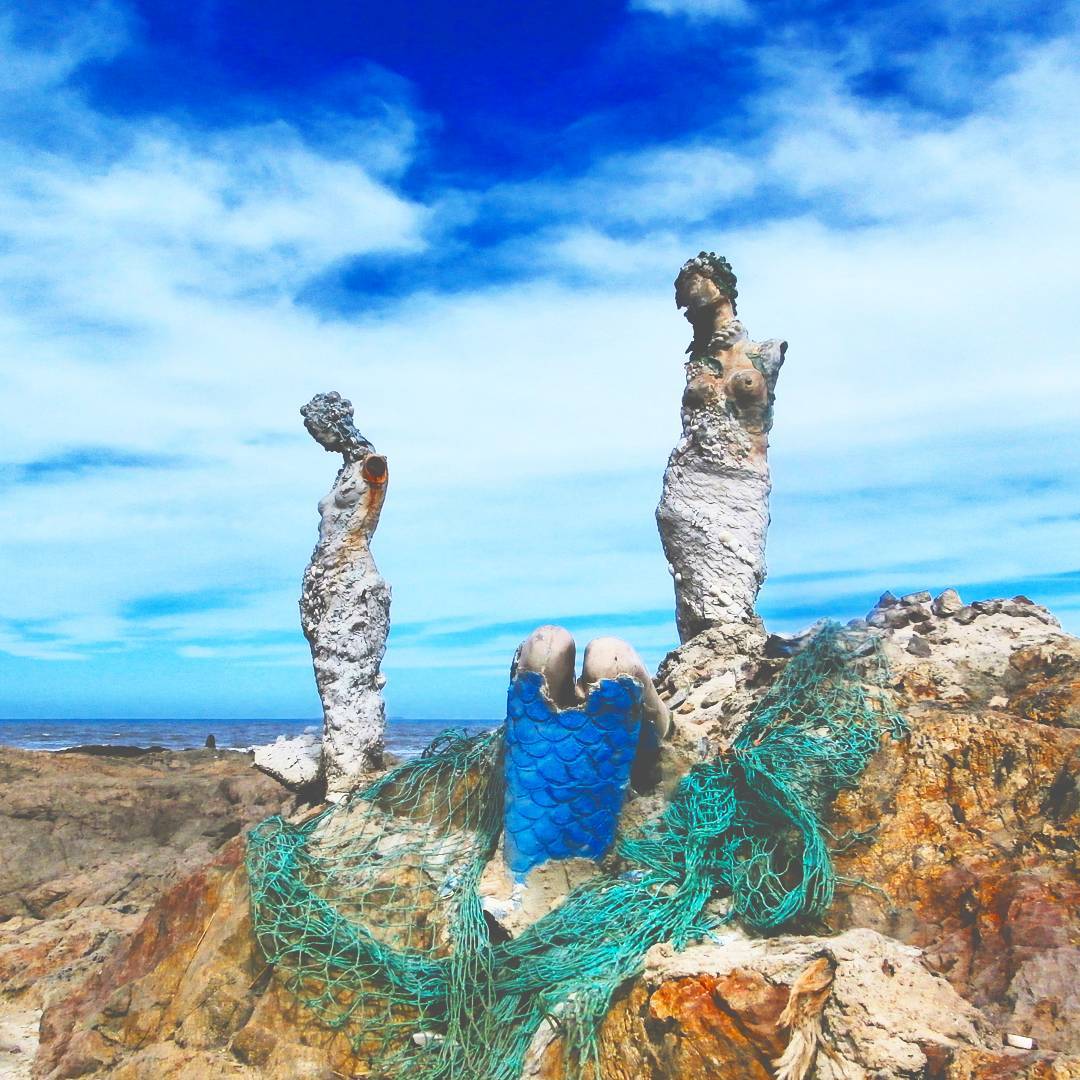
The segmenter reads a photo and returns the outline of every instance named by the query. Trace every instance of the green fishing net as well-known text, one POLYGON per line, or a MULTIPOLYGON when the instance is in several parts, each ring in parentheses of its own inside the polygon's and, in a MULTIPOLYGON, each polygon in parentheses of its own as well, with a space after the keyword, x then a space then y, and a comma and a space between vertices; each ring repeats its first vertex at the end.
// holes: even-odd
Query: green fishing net
POLYGON ((598 1030, 616 989, 639 970, 646 950, 662 940, 681 948, 731 918, 764 932, 803 916, 825 916, 836 886, 825 814, 837 791, 855 785, 885 731, 899 738, 906 729, 881 692, 886 672, 879 651, 830 624, 789 662, 728 751, 689 770, 662 816, 622 842, 602 872, 574 890, 560 906, 511 940, 498 940, 484 915, 477 889, 485 865, 497 852, 503 816, 502 731, 469 738, 448 732, 422 754, 302 825, 271 817, 250 833, 247 859, 254 929, 260 949, 286 988, 325 1024, 347 1035, 355 1053, 355 1075, 405 1080, 518 1080, 536 1032, 548 1018, 559 1027, 570 1075, 598 1062, 598 1030))

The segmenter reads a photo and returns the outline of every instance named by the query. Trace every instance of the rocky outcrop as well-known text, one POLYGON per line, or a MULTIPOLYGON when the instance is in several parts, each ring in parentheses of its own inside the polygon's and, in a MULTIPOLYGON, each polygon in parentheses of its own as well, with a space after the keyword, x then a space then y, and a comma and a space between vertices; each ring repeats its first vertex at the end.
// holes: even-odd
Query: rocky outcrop
MULTIPOLYGON (((991 1033, 976 1011, 920 963, 918 951, 863 929, 832 938, 750 939, 736 932, 676 955, 667 945, 650 950, 644 973, 619 996, 602 1030, 603 1076, 621 1079, 770 1078, 770 1062, 781 1056, 793 1035, 779 1024, 797 977, 822 954, 835 965, 835 982, 824 1007, 821 1057, 840 1056, 853 1070, 836 1076, 895 1078, 914 1076, 929 1061, 941 1066, 965 1050, 986 1050, 991 1033)), ((36 1076, 58 1078, 105 1072, 118 1078, 207 1076, 322 1077, 363 1075, 344 1038, 315 1024, 270 977, 253 945, 239 845, 234 841, 214 862, 165 894, 129 944, 69 1000, 46 1013, 36 1076)), ((554 1079, 563 1076, 558 1042, 539 1052, 530 1075, 554 1079)))
POLYGON ((252 770, 247 754, 208 751, 142 752, 128 757, 105 753, 44 753, 4 749, 0 751, 0 945, 0 1023, 33 1024, 42 1005, 68 993, 103 962, 141 923, 148 909, 169 882, 192 871, 251 824, 271 813, 293 809, 293 799, 270 779, 252 770))
MULTIPOLYGON (((1080 736, 1073 725, 1080 703, 1080 641, 1063 632, 1052 614, 1024 597, 964 603, 953 589, 935 598, 925 591, 898 598, 888 593, 852 629, 879 640, 890 667, 893 701, 912 727, 904 743, 885 742, 858 787, 839 796, 832 828, 839 835, 872 831, 869 842, 852 846, 838 856, 839 873, 869 886, 841 890, 829 925, 870 927, 925 950, 926 962, 994 1022, 998 1030, 1030 1035, 1046 1051, 1080 1055, 1073 970, 1078 970, 1080 935, 1080 736)), ((765 636, 750 628, 712 628, 670 655, 658 673, 658 686, 675 716, 669 754, 681 754, 679 767, 728 743, 779 667, 813 635, 765 636)))
POLYGON ((74 1077, 107 1072, 118 1080, 241 1077, 272 1077, 282 1080, 323 1080, 353 1075, 351 1048, 344 1036, 318 1026, 275 981, 255 945, 250 920, 243 842, 239 837, 225 846, 214 860, 163 893, 135 933, 87 980, 65 1000, 45 1010, 41 1027, 41 1047, 34 1068, 35 1077, 74 1077))
POLYGON ((317 796, 322 794, 323 769, 322 756, 323 741, 321 736, 312 732, 293 737, 279 736, 274 742, 256 747, 253 753, 253 762, 256 767, 294 792, 311 792, 317 796))
POLYGON ((268 752, 257 764, 282 780, 302 789, 322 778, 329 798, 338 799, 354 788, 362 777, 383 765, 385 708, 381 691, 386 679, 379 673, 389 629, 391 590, 379 573, 369 548, 387 491, 388 463, 354 427, 352 404, 334 392, 317 395, 301 410, 309 433, 328 451, 341 453, 344 460, 330 492, 319 504, 320 520, 319 539, 304 576, 300 604, 302 628, 309 643, 324 715, 321 773, 311 767, 315 756, 295 745, 268 752))
MULTIPOLYGON (((767 1077, 800 1031, 814 1032, 813 1009, 788 1008, 821 957, 832 957, 833 979, 820 990, 819 1028, 811 1077, 965 1080, 1074 1080, 1080 1073, 1074 976, 1080 939, 1078 864, 1080 731, 1069 725, 1080 646, 1042 609, 1019 600, 966 605, 916 594, 875 607, 903 626, 856 627, 880 642, 892 665, 891 693, 913 729, 905 741, 886 740, 858 788, 841 794, 830 826, 848 842, 873 829, 867 841, 839 843, 838 869, 847 881, 828 919, 829 927, 801 927, 811 937, 749 938, 729 927, 678 956, 663 946, 650 952, 645 973, 623 989, 603 1028, 603 1078, 767 1077), (1002 1040, 1009 1031, 1036 1040, 1032 1052, 1009 1049, 1002 1040), (930 653, 909 648, 915 634, 926 642, 930 653)), ((37 1076, 183 1077, 361 1075, 343 1037, 323 1029, 290 998, 264 968, 251 937, 246 883, 237 840, 212 864, 165 894, 134 936, 84 987, 46 1012, 37 1076)), ((800 636, 771 640, 752 627, 711 629, 667 658, 658 687, 672 709, 675 728, 662 753, 667 784, 696 757, 721 747, 800 643, 800 636)), ((533 1075, 560 1076, 559 1049, 538 1044, 533 1075)), ((629 811, 645 817, 663 803, 662 793, 632 801, 629 811)), ((551 905, 537 892, 537 915, 551 905)))
POLYGON ((835 830, 875 828, 872 844, 856 846, 840 857, 840 871, 884 890, 884 895, 865 890, 846 892, 836 908, 844 922, 874 927, 925 949, 927 963, 1004 1028, 1034 1037, 1044 1049, 1080 1054, 1075 971, 1080 971, 1080 732, 1068 723, 1079 705, 1080 641, 1062 632, 1051 614, 1022 597, 957 606, 918 593, 897 602, 886 596, 866 621, 900 623, 883 634, 898 704, 912 725, 905 752, 879 754, 860 786, 837 800, 835 830))
POLYGON ((770 481, 767 454, 776 380, 788 345, 780 340, 753 343, 736 317, 736 279, 726 259, 704 251, 683 266, 675 282, 676 300, 695 330, 686 365, 686 385, 682 400, 682 437, 669 458, 656 519, 675 588, 676 618, 680 639, 684 643, 711 626, 735 623, 756 623, 755 600, 765 577, 765 543, 769 520, 770 481))
MULTIPOLYGON (((628 986, 611 1008, 600 1035, 603 1080, 774 1080, 778 1061, 820 1010, 820 1033, 806 1058, 816 1077, 889 1080, 935 1074, 944 1077, 946 1066, 964 1051, 985 1051, 990 1033, 980 1015, 943 980, 925 971, 917 951, 868 930, 853 930, 832 938, 794 937, 754 940, 729 932, 721 944, 706 944, 676 954, 667 946, 655 946, 647 956, 644 974, 628 986), (821 1000, 792 1001, 799 986, 826 961, 821 1000)), ((531 1071, 530 1080, 563 1080, 566 1074, 558 1040, 545 1050, 531 1071)), ((809 1075, 780 1069, 790 1077, 809 1075)))

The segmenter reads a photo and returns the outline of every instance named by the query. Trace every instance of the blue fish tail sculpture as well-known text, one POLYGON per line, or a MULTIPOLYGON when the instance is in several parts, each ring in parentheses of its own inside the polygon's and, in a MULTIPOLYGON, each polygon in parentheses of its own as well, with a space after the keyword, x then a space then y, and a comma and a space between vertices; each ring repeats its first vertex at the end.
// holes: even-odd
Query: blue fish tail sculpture
MULTIPOLYGON (((530 869, 548 860, 581 857, 599 860, 611 847, 630 781, 631 771, 643 734, 643 686, 641 681, 626 674, 602 679, 586 689, 584 702, 561 708, 552 700, 544 675, 534 671, 516 670, 508 692, 506 724, 504 858, 515 879, 522 880, 530 869)), ((656 741, 649 723, 645 735, 656 741)))

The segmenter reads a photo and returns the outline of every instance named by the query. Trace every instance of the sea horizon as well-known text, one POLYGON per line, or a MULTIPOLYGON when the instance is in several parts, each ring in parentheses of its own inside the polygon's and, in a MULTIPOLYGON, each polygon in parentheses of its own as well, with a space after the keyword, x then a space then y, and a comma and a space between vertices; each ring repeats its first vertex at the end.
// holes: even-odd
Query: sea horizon
MULTIPOLYGON (((209 735, 213 735, 217 749, 241 750, 274 742, 279 737, 292 737, 321 730, 321 720, 306 718, 280 719, 209 719, 196 717, 155 719, 139 718, 60 718, 46 719, 0 718, 0 745, 25 750, 58 751, 81 745, 160 746, 170 750, 198 749, 205 746, 209 735)), ((441 732, 449 729, 464 730, 470 734, 493 729, 500 720, 390 717, 387 722, 386 743, 388 751, 404 758, 416 756, 441 732)))

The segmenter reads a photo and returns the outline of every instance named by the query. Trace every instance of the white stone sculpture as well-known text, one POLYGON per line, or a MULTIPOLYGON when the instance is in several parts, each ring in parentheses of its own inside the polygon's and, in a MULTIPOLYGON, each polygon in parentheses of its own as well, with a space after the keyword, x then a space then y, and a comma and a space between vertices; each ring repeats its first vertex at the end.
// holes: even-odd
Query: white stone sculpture
POLYGON ((767 453, 776 379, 788 344, 777 339, 754 344, 736 317, 736 278, 725 258, 703 252, 683 265, 675 283, 676 303, 695 330, 686 365, 687 383, 682 402, 682 437, 669 458, 656 517, 676 592, 676 618, 680 639, 683 643, 709 627, 735 622, 756 621, 755 600, 766 575, 765 546, 769 517, 770 480, 767 453))
POLYGON ((321 760, 317 763, 308 746, 299 746, 300 740, 278 741, 255 755, 256 766, 296 788, 324 781, 328 800, 335 801, 347 795, 368 774, 382 765, 386 711, 381 691, 386 679, 379 673, 389 627, 391 589, 378 572, 369 545, 379 520, 388 482, 388 463, 354 427, 352 404, 334 392, 316 395, 301 411, 308 431, 327 451, 341 453, 344 460, 330 492, 320 503, 319 539, 304 575, 300 604, 302 628, 309 643, 324 716, 321 760))

